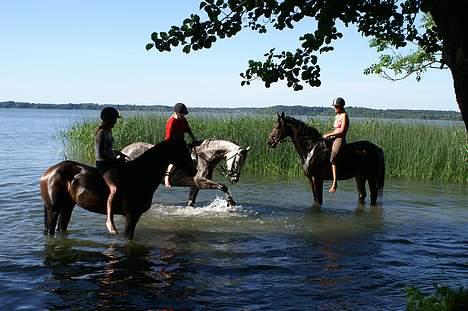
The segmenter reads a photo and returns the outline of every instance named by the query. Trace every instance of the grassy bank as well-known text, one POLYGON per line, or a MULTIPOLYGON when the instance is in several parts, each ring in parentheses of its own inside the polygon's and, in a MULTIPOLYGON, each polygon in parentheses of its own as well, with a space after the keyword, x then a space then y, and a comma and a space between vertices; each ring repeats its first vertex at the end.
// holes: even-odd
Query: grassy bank
MULTIPOLYGON (((414 123, 370 121, 352 122, 347 141, 368 140, 382 147, 385 151, 387 176, 412 179, 464 183, 468 182, 468 136, 463 126, 437 126, 414 123)), ((253 146, 244 169, 253 174, 295 176, 303 176, 299 163, 299 158, 291 143, 280 144, 276 149, 269 149, 266 142, 276 117, 227 117, 221 118, 189 116, 192 128, 198 139, 215 138, 232 140, 244 146, 253 146)), ((163 139, 166 117, 154 114, 143 114, 124 118, 119 121, 113 132, 116 143, 116 148, 121 149, 131 143, 140 141, 156 143, 163 139)), ((94 159, 94 132, 99 122, 90 120, 77 123, 61 134, 67 146, 69 157, 93 163, 94 159)), ((308 123, 322 132, 332 129, 332 121, 309 120, 308 123)))

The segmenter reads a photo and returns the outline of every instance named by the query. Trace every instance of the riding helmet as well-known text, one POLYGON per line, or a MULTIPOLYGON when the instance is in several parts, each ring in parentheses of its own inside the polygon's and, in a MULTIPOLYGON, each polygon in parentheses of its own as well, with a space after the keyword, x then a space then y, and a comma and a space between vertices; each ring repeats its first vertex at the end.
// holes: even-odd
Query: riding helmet
POLYGON ((338 97, 334 99, 332 103, 332 106, 339 106, 344 107, 345 105, 345 100, 343 98, 339 97, 338 97))
POLYGON ((188 111, 186 106, 182 103, 178 103, 174 106, 174 110, 173 111, 181 114, 185 114, 184 115, 188 114, 188 111))
POLYGON ((106 107, 102 109, 101 112, 100 116, 103 121, 114 121, 118 119, 116 118, 121 118, 118 111, 113 107, 106 107))

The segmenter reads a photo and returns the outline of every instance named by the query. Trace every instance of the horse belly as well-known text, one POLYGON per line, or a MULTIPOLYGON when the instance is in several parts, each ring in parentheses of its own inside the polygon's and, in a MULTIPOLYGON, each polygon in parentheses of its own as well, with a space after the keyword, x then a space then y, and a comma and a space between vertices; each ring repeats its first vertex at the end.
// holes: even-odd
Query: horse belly
MULTIPOLYGON (((196 185, 194 181, 194 177, 189 177, 180 170, 177 170, 171 180, 171 186, 176 187, 195 187, 196 185)), ((164 180, 161 180, 161 184, 164 184, 164 180)))
POLYGON ((76 176, 71 183, 70 188, 74 191, 69 191, 74 194, 73 198, 77 205, 89 211, 97 213, 106 214, 106 203, 108 195, 108 190, 103 184, 96 181, 94 176, 86 176, 86 174, 81 174, 76 176), (91 183, 90 179, 94 179, 91 183))

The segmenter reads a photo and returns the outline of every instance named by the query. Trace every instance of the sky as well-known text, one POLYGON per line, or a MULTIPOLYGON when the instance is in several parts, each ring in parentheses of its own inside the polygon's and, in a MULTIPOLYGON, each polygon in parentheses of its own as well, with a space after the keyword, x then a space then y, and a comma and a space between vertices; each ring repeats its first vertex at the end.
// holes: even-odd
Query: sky
POLYGON ((315 30, 314 24, 308 21, 301 23, 295 30, 279 31, 274 30, 262 35, 247 29, 234 38, 217 41, 211 49, 185 54, 179 48, 169 53, 161 53, 154 49, 147 52, 145 48, 153 31, 167 31, 171 25, 178 25, 193 12, 203 16, 198 0, 146 1, 72 0, 68 1, 42 0, 0 0, 0 101, 10 101, 41 103, 81 103, 159 105, 171 106, 177 102, 184 102, 189 107, 264 107, 281 105, 328 106, 335 97, 344 97, 348 106, 382 109, 458 110, 450 72, 438 70, 427 72, 419 83, 412 77, 399 82, 393 82, 374 76, 365 76, 362 70, 378 60, 378 53, 367 45, 369 40, 353 29, 344 29, 344 38, 334 43, 335 51, 321 55, 319 59, 322 84, 319 88, 305 87, 304 91, 296 92, 280 82, 267 89, 260 80, 248 86, 241 86, 240 73, 246 71, 249 59, 261 60, 268 50, 274 47, 278 50, 296 50, 301 34, 315 30))

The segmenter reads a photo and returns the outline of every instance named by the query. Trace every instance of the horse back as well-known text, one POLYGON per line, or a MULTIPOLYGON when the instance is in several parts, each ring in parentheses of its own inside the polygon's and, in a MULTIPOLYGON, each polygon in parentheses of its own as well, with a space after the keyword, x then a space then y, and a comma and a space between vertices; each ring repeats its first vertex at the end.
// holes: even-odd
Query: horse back
POLYGON ((344 158, 357 159, 366 160, 382 158, 383 154, 383 150, 379 147, 373 143, 368 141, 362 140, 364 141, 358 141, 347 144, 345 144, 342 153, 344 158))
POLYGON ((102 177, 99 173, 96 168, 74 161, 62 161, 46 170, 40 179, 41 195, 46 205, 51 206, 56 206, 62 204, 73 202, 90 211, 98 213, 105 213, 105 202, 108 193, 108 189, 102 177))
POLYGON ((350 177, 358 175, 368 176, 370 175, 374 175, 375 171, 383 165, 384 159, 384 154, 381 148, 369 141, 357 141, 345 145, 338 159, 338 163, 341 171, 350 177))

